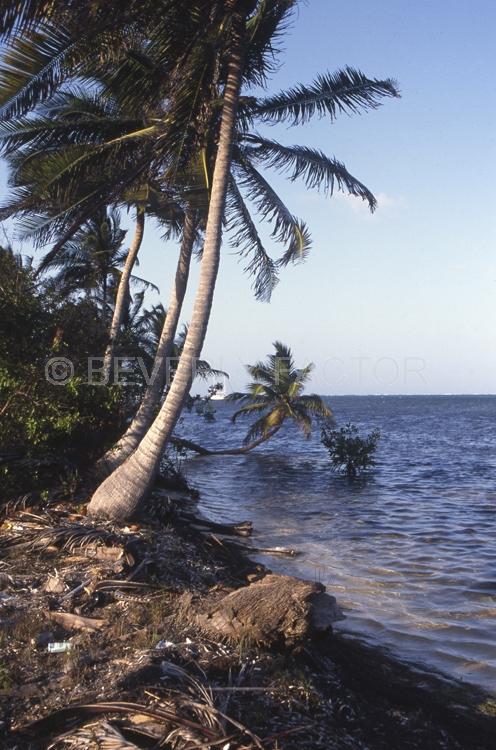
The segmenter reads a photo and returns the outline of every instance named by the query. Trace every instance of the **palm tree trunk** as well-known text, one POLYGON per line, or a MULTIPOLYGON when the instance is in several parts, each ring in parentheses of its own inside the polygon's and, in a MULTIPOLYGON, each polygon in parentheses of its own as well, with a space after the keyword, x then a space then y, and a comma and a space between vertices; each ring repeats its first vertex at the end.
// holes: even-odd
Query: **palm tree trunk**
POLYGON ((237 448, 220 450, 210 450, 191 441, 173 436, 170 438, 170 442, 179 447, 194 451, 195 452, 202 456, 237 455, 244 455, 251 451, 258 446, 272 438, 279 430, 282 425, 278 425, 268 432, 267 434, 248 444, 237 448))
POLYGON ((103 368, 104 382, 108 382, 111 375, 116 342, 122 321, 126 302, 129 292, 129 282, 143 238, 145 222, 145 214, 143 210, 137 209, 135 233, 127 255, 120 279, 117 292, 114 310, 109 332, 109 338, 104 357, 103 368))
POLYGON ((137 412, 127 430, 116 446, 109 450, 98 463, 97 472, 105 477, 118 467, 136 448, 155 418, 166 382, 168 367, 168 362, 174 342, 188 281, 192 253, 195 240, 197 224, 194 210, 189 206, 185 214, 182 240, 174 283, 168 304, 166 316, 155 356, 153 368, 143 399, 137 412))
POLYGON ((107 323, 107 285, 108 287, 107 280, 107 273, 105 272, 103 277, 102 302, 102 317, 104 326, 106 327, 107 323))
POLYGON ((215 164, 199 281, 190 326, 185 341, 182 355, 170 389, 157 417, 134 453, 99 486, 88 506, 88 513, 119 519, 129 518, 142 506, 155 480, 165 448, 180 414, 186 397, 190 389, 197 360, 200 356, 208 324, 219 265, 223 220, 231 161, 238 102, 242 80, 246 9, 238 10, 238 0, 230 0, 230 5, 234 8, 231 30, 231 47, 223 103, 218 148, 215 164))

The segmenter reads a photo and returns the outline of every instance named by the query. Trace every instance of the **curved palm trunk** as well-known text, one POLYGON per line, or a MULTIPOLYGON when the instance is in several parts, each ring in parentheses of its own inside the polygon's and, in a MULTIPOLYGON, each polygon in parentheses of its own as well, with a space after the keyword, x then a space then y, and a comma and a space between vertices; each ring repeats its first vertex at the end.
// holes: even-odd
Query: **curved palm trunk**
POLYGON ((168 305, 166 316, 155 356, 153 368, 143 399, 137 412, 127 430, 116 446, 109 450, 98 463, 97 472, 104 476, 109 474, 119 466, 136 448, 155 418, 166 382, 168 367, 168 362, 174 342, 188 281, 191 259, 196 233, 196 222, 194 210, 189 207, 185 213, 183 234, 174 283, 168 305))
POLYGON ((182 447, 195 452, 202 456, 236 455, 244 455, 251 451, 258 446, 272 438, 279 430, 282 425, 278 425, 267 433, 267 434, 248 444, 235 449, 214 450, 210 450, 191 441, 173 436, 170 438, 170 442, 179 447, 182 447))
POLYGON ((129 249, 119 282, 113 315, 109 332, 109 339, 105 353, 103 365, 104 382, 107 382, 111 374, 116 342, 123 316, 127 297, 129 292, 129 281, 143 239, 145 222, 145 212, 138 209, 137 211, 135 233, 129 249))
POLYGON ((245 23, 245 14, 235 10, 232 20, 232 42, 223 102, 218 148, 213 177, 212 188, 199 281, 190 325, 176 373, 170 389, 157 417, 135 452, 102 483, 93 496, 88 507, 88 513, 119 519, 131 517, 144 502, 155 480, 165 448, 180 414, 186 397, 190 389, 197 360, 200 356, 208 324, 219 263, 223 221, 230 168, 238 102, 242 78, 245 23))

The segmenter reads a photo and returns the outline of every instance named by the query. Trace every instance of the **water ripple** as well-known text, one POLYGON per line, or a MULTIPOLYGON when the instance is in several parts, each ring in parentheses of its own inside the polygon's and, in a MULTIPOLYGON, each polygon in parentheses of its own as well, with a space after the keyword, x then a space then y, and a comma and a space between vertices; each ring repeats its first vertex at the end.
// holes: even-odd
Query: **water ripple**
MULTIPOLYGON (((268 446, 247 456, 195 459, 187 462, 187 474, 201 492, 203 510, 212 517, 227 520, 252 519, 255 525, 255 545, 262 547, 282 544, 300 549, 304 555, 291 562, 280 559, 263 560, 273 568, 325 582, 345 608, 347 619, 339 627, 390 648, 402 657, 420 661, 496 693, 496 397, 340 397, 329 400, 340 423, 352 421, 367 430, 378 426, 383 434, 375 474, 352 482, 333 474, 317 436, 305 443, 293 428, 284 429, 268 446)), ((182 427, 183 434, 212 447, 239 445, 243 427, 230 425, 231 406, 220 403, 215 423, 205 423, 195 416, 187 416, 182 427)))

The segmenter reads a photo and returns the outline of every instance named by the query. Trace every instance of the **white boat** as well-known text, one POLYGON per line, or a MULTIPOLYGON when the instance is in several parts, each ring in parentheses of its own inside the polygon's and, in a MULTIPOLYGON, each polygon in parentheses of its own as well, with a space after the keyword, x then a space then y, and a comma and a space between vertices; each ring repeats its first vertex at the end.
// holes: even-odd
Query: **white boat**
POLYGON ((225 390, 224 386, 211 396, 211 400, 214 401, 220 401, 225 400, 227 394, 225 390))

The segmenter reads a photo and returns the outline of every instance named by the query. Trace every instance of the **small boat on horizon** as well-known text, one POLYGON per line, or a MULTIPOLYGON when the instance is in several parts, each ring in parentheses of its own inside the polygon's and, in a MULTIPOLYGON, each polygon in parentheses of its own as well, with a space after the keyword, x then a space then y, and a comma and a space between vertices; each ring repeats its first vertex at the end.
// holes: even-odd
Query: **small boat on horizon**
POLYGON ((214 401, 221 401, 226 399, 227 395, 226 391, 224 386, 223 386, 218 390, 211 396, 211 400, 214 401))

